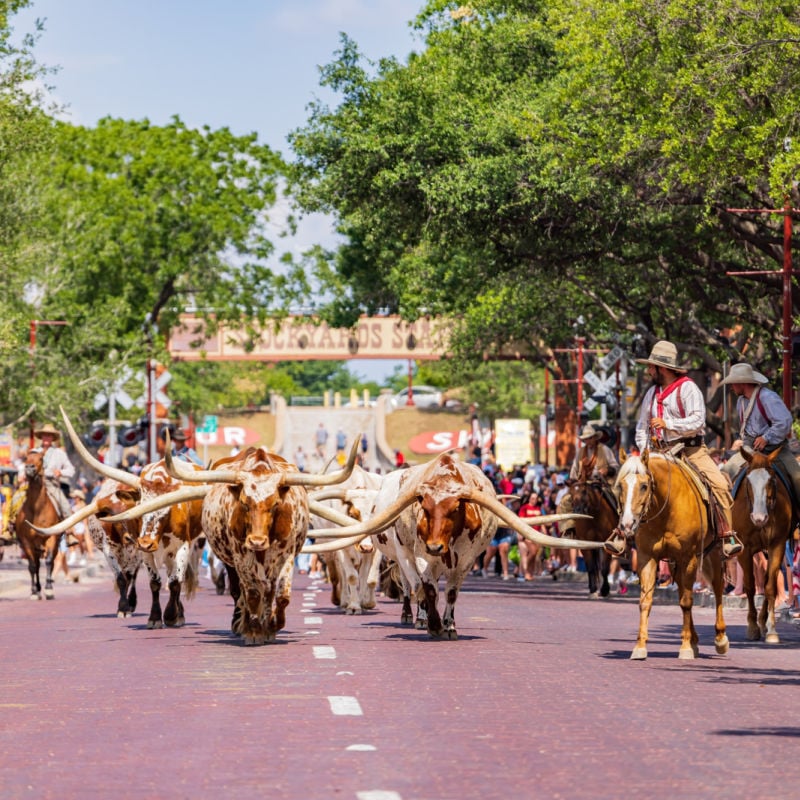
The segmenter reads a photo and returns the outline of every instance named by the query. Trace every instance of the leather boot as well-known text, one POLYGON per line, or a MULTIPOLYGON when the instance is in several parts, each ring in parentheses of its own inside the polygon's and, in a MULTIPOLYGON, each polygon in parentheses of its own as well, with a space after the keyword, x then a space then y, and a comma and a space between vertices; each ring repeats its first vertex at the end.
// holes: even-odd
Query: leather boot
POLYGON ((743 549, 743 545, 737 534, 731 530, 721 536, 722 557, 727 560, 739 554, 743 549))

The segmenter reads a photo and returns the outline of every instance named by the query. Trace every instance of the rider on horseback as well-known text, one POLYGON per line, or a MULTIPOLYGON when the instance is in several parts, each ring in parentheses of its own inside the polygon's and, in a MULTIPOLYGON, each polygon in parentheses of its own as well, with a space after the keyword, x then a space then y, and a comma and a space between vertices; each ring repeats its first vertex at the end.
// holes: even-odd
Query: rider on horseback
MULTIPOLYGON (((578 438, 582 443, 574 460, 569 477, 572 483, 581 479, 595 481, 601 484, 603 488, 603 494, 607 495, 612 508, 616 508, 616 503, 608 485, 609 480, 614 478, 619 469, 619 463, 612 449, 603 442, 607 437, 603 431, 596 428, 591 424, 586 424, 578 438), (583 475, 583 464, 593 464, 591 475, 583 475)), ((571 494, 567 493, 561 500, 558 507, 559 513, 569 513, 573 511, 571 494)), ((575 528, 574 520, 568 520, 559 524, 559 529, 562 535, 567 531, 575 528)))
MULTIPOLYGON (((648 359, 637 359, 637 363, 646 365, 648 375, 654 383, 644 396, 636 429, 636 444, 640 451, 650 448, 668 450, 680 444, 680 456, 699 473, 713 496, 717 519, 717 532, 722 542, 723 558, 729 558, 741 552, 743 546, 732 528, 732 498, 728 481, 710 455, 704 440, 706 411, 703 395, 698 386, 685 374, 689 369, 678 364, 676 345, 664 340, 655 343, 648 359)), ((617 530, 606 541, 606 550, 615 555, 623 554, 626 546, 625 537, 617 530)))
MULTIPOLYGON (((792 415, 778 394, 766 386, 768 379, 745 362, 733 365, 727 377, 722 381, 722 385, 729 385, 738 397, 737 408, 740 426, 739 437, 732 447, 738 451, 744 446, 766 454, 779 450, 777 462, 793 485, 795 506, 800 500, 800 466, 791 451, 788 442, 792 428, 792 415)), ((740 452, 736 452, 728 461, 723 469, 733 480, 746 462, 740 452)))

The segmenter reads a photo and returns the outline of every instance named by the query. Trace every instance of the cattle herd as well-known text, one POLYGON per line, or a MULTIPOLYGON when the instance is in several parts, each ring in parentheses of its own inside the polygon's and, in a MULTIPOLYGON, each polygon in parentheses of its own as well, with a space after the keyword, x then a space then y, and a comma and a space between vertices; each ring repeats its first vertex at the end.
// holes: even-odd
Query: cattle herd
MULTIPOLYGON (((94 500, 68 518, 50 525, 28 520, 41 542, 50 541, 84 519, 94 543, 107 559, 119 590, 118 617, 130 616, 136 606, 136 575, 144 564, 152 593, 148 628, 184 625, 183 597, 191 597, 196 588, 200 555, 207 542, 217 563, 223 564, 234 606, 231 628, 248 646, 270 643, 285 625, 296 556, 302 552, 325 553, 334 602, 350 615, 374 607, 380 564, 389 564, 402 593, 401 623, 414 624, 436 638, 456 639, 455 606, 462 582, 494 535, 499 520, 531 541, 557 548, 597 548, 599 543, 546 536, 525 523, 499 500, 491 483, 479 468, 445 453, 431 462, 382 475, 367 472, 355 465, 359 436, 341 470, 310 474, 263 447, 252 447, 203 468, 169 456, 145 466, 138 476, 103 464, 87 450, 62 409, 66 429, 79 456, 106 479, 94 500), (439 578, 444 578, 445 601, 443 615, 438 611, 439 578), (164 573, 170 598, 163 610, 159 599, 164 573)), ((577 515, 558 514, 536 519, 539 526, 577 515)))

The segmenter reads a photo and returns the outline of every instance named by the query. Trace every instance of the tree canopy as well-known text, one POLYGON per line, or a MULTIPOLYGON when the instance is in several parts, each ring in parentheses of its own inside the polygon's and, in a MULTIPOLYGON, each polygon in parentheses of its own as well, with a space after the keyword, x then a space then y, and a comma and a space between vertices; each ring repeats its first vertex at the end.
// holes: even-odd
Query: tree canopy
POLYGON ((306 125, 293 133, 295 194, 304 209, 334 212, 349 242, 325 265, 337 278, 329 282, 338 296, 327 312, 341 323, 362 309, 400 311, 404 316, 445 315, 457 321, 454 356, 476 361, 514 340, 540 355, 572 341, 578 329, 596 343, 674 340, 703 366, 719 371, 722 361, 746 356, 775 368, 780 362, 781 278, 772 272, 782 265, 781 216, 735 213, 728 208, 781 208, 787 193, 798 204, 796 181, 800 148, 794 87, 800 77, 800 9, 777 0, 540 0, 476 0, 468 5, 431 0, 414 23, 424 35, 424 47, 403 63, 391 58, 370 65, 346 36, 334 62, 322 70, 322 84, 338 92, 338 106, 314 105, 306 125), (744 269, 761 271, 750 278, 726 274, 744 269))

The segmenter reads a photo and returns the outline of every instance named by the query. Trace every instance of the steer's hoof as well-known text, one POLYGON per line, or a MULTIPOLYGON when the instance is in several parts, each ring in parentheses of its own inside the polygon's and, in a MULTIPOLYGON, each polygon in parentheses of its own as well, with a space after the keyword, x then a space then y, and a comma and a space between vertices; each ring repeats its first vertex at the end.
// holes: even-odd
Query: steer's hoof
POLYGON ((427 624, 424 620, 420 620, 418 619, 415 623, 415 628, 418 630, 423 630, 427 628, 427 624))
POLYGON ((148 620, 147 625, 148 629, 159 629, 163 628, 163 622, 160 620, 148 620))
POLYGON ((646 647, 636 647, 632 652, 630 658, 632 660, 646 660, 647 656, 647 651, 646 647))

